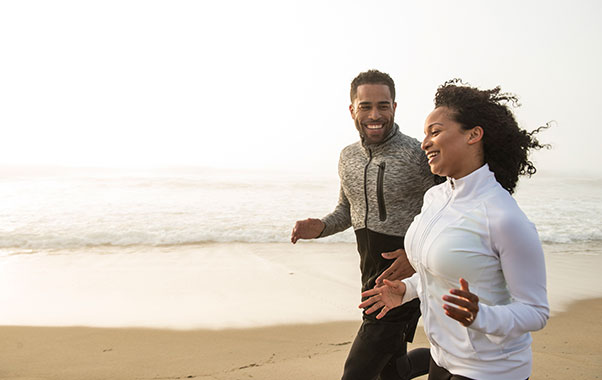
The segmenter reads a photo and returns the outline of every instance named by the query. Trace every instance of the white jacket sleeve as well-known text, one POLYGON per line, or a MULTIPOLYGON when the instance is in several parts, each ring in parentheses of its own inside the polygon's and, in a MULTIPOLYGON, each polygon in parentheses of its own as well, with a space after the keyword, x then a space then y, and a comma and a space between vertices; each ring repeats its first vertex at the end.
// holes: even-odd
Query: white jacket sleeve
POLYGON ((418 284, 420 281, 420 277, 418 273, 414 273, 412 276, 401 280, 406 286, 406 291, 402 300, 402 305, 418 297, 418 284))
POLYGON ((534 224, 529 221, 521 211, 517 213, 493 212, 489 217, 489 226, 492 249, 498 253, 502 269, 512 300, 510 304, 491 306, 479 303, 479 311, 475 320, 469 327, 483 333, 499 336, 515 337, 530 331, 535 331, 543 328, 549 316, 549 307, 547 298, 544 253, 534 224))

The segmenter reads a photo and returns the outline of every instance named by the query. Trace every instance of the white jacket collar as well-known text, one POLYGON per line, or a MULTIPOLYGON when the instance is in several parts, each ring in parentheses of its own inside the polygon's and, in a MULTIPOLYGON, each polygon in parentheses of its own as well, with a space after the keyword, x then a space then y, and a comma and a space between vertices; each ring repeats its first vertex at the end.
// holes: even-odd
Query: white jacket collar
POLYGON ((498 182, 496 181, 494 173, 489 168, 488 164, 484 164, 483 166, 469 174, 459 179, 454 179, 450 177, 447 178, 447 190, 452 193, 456 200, 468 199, 469 200, 484 193, 494 187, 499 186, 498 182))

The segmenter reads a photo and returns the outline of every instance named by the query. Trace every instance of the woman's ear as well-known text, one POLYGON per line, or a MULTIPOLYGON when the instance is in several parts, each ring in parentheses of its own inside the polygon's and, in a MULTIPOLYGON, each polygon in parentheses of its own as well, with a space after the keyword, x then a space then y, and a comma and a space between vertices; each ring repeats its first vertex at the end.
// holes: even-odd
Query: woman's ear
POLYGON ((469 132, 468 144, 471 145, 476 143, 482 140, 484 132, 483 128, 480 126, 474 126, 469 132))

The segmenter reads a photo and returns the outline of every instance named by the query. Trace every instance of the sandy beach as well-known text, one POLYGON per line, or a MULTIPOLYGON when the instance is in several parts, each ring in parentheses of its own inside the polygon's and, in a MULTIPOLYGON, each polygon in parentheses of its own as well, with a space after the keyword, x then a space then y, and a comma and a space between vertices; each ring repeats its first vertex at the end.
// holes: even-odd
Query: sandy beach
MULTIPOLYGON (((207 330, 180 331, 148 329, 116 329, 73 327, 0 327, 0 379, 24 380, 135 379, 205 379, 210 380, 261 379, 305 379, 328 380, 340 378, 341 369, 358 324, 353 322, 281 326, 261 328, 213 331, 207 330)), ((602 326, 598 320, 602 310, 602 298, 572 303, 569 311, 553 316, 544 330, 534 334, 534 370, 531 379, 602 379, 602 326)), ((423 331, 419 328, 413 347, 428 347, 423 331)))
MULTIPOLYGON (((0 379, 30 380, 121 379, 337 379, 359 324, 360 313, 356 307, 359 276, 353 244, 310 244, 293 245, 287 244, 216 244, 199 247, 178 248, 176 253, 159 248, 156 254, 136 252, 104 254, 100 251, 77 256, 62 251, 43 255, 12 255, 3 258, 0 297, 2 305, 0 328, 0 379), (249 259, 259 271, 249 269, 245 281, 253 286, 241 290, 239 282, 232 285, 240 291, 222 300, 234 304, 208 307, 201 301, 217 289, 196 280, 211 271, 217 279, 234 270, 232 266, 203 266, 211 253, 221 257, 234 249, 244 266, 249 259), (282 296, 289 291, 289 305, 301 304, 306 322, 297 322, 285 312, 269 319, 277 303, 268 294, 282 296), (232 318, 237 306, 240 314, 262 312, 264 325, 245 326, 259 322, 243 318, 230 321, 243 327, 223 328, 207 322, 229 313, 232 318), (333 303, 319 293, 323 286, 331 287, 339 300, 333 303), (76 312, 87 297, 85 319, 76 312), (337 267, 337 271, 325 270, 323 257, 328 257, 327 269, 337 267), (191 317, 198 318, 198 324, 191 327, 191 317), (341 319, 325 321, 327 314, 341 319), (282 286, 271 292, 275 282, 282 286), (31 323, 6 323, 21 320, 31 323), (257 291, 264 297, 253 298, 257 291), (315 309, 314 318, 307 317, 315 309), (35 307, 43 301, 44 308, 35 307), (291 322, 278 323, 282 318, 291 322)), ((554 245, 545 247, 549 294, 552 317, 544 330, 534 333, 534 369, 532 379, 602 378, 602 325, 597 321, 602 312, 602 297, 599 276, 602 260, 599 246, 554 245)), ((411 348, 429 346, 420 325, 411 348)), ((219 288, 227 294, 233 292, 223 282, 219 288)))

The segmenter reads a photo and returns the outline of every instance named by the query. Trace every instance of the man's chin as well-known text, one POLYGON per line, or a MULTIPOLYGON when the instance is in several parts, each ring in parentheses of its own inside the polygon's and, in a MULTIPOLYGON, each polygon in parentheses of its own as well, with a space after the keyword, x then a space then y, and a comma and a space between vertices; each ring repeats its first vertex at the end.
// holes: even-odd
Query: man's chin
POLYGON ((364 137, 367 143, 368 143, 372 144, 381 142, 384 139, 385 135, 385 128, 380 128, 382 129, 374 130, 368 129, 364 129, 364 137))

